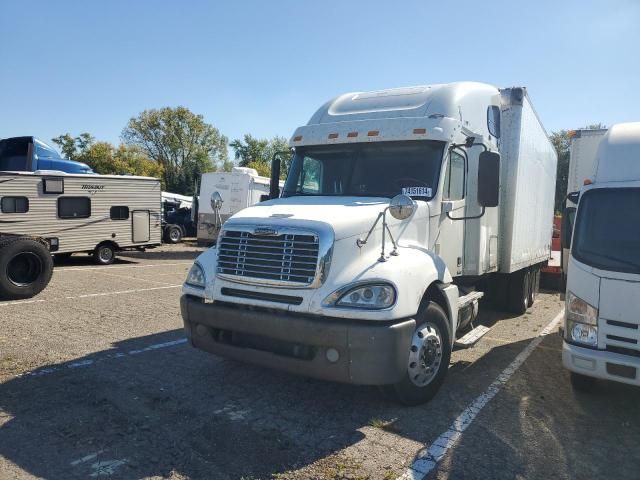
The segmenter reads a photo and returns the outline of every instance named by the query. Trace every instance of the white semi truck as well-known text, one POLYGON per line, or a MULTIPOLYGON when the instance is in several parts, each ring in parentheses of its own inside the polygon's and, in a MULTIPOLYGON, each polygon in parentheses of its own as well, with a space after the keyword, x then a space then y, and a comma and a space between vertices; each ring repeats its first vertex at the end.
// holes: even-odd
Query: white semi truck
POLYGON ((469 329, 478 311, 478 299, 486 292, 499 307, 521 314, 535 301, 540 268, 549 258, 557 157, 524 88, 501 89, 482 83, 462 82, 341 95, 323 105, 305 126, 297 128, 290 141, 294 154, 283 191, 278 188, 280 161, 273 160, 270 200, 235 213, 223 226, 216 246, 198 256, 184 284, 181 305, 186 334, 193 346, 212 353, 327 380, 385 386, 404 404, 418 404, 433 397, 446 375, 455 338, 469 329))
POLYGON ((570 247, 566 299, 566 319, 563 331, 563 364, 571 373, 571 382, 576 389, 586 390, 592 387, 596 377, 640 386, 640 241, 640 168, 640 122, 614 125, 600 141, 595 160, 595 165, 580 192, 572 238, 570 228, 563 232, 563 247, 570 247))

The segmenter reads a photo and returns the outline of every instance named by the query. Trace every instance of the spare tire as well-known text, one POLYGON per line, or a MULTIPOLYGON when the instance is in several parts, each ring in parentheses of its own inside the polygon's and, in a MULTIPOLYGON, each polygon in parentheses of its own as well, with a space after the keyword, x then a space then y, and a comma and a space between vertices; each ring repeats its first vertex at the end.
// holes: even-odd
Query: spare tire
POLYGON ((21 299, 30 298, 38 294, 49 284, 53 271, 53 260, 49 251, 45 245, 38 240, 28 237, 11 237, 0 240, 0 299, 21 299))

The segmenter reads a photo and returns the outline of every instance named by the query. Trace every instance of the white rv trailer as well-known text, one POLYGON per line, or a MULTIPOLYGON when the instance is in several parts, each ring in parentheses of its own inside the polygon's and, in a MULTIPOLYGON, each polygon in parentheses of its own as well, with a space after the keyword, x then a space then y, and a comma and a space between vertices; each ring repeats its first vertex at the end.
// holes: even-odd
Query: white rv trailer
POLYGON ((401 401, 410 405, 426 401, 435 394, 446 375, 454 342, 468 346, 483 333, 480 326, 466 334, 464 329, 475 317, 484 291, 493 296, 497 306, 521 314, 534 303, 540 270, 550 256, 557 156, 524 88, 499 88, 475 81, 343 94, 322 105, 307 124, 296 129, 290 144, 295 150, 282 196, 242 210, 224 223, 217 246, 198 256, 184 284, 181 308, 186 334, 194 347, 220 355, 329 380, 360 384, 389 386, 401 401))
POLYGON ((199 200, 197 239, 199 245, 210 245, 215 243, 221 225, 231 216, 245 208, 260 202, 262 195, 269 195, 269 188, 270 178, 259 176, 255 169, 243 167, 234 167, 231 172, 218 172, 204 173, 201 179, 199 200), (218 212, 214 211, 210 201, 213 192, 218 192, 222 199, 222 206, 218 212))
POLYGON ((158 179, 148 177, 72 174, 56 171, 38 171, 34 172, 0 172, 0 234, 36 237, 44 239, 50 246, 50 250, 55 256, 83 252, 91 253, 98 264, 109 264, 113 262, 117 251, 155 246, 161 244, 160 183, 158 179))

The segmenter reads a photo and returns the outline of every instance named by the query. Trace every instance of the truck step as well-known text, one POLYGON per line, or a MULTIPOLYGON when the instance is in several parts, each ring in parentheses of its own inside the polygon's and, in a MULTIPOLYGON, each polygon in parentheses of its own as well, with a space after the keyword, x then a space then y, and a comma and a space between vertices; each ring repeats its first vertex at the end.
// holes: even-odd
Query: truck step
POLYGON ((479 325, 459 339, 456 340, 454 346, 461 348, 468 348, 472 346, 480 340, 484 335, 490 331, 489 327, 483 325, 479 325))
POLYGON ((474 291, 466 295, 459 297, 458 302, 458 307, 459 309, 463 308, 471 303, 475 301, 477 301, 484 296, 484 292, 474 291))

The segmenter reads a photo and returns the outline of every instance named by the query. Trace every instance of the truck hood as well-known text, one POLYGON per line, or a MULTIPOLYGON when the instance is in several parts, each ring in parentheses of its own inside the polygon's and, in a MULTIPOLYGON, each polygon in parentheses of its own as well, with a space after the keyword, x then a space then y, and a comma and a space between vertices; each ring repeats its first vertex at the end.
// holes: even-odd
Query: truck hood
MULTIPOLYGON (((295 224, 302 225, 309 222, 320 222, 330 225, 334 231, 335 241, 358 235, 366 234, 372 226, 378 215, 389 205, 390 199, 378 197, 356 197, 298 196, 267 201, 242 210, 227 221, 227 225, 240 224, 280 225, 295 224)), ((418 208, 411 220, 412 224, 420 218, 427 218, 427 206, 425 202, 418 202, 418 208)), ((399 221, 387 214, 387 220, 391 228, 397 227, 408 221, 399 221)), ((381 228, 381 222, 378 222, 377 229, 381 228)))

